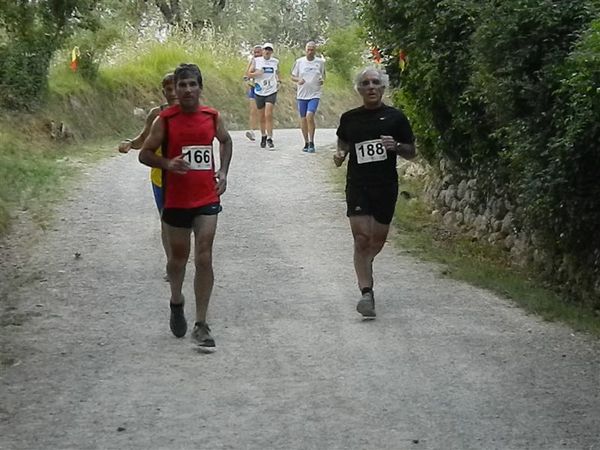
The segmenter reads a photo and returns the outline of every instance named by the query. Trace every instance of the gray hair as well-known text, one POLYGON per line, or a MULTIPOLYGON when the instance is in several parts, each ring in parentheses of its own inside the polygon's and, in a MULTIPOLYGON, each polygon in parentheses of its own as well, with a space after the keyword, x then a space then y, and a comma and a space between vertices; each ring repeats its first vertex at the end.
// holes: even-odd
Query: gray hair
POLYGON ((356 76, 354 82, 354 88, 357 92, 361 81, 362 81, 367 73, 372 72, 376 73, 381 81, 381 86, 385 88, 389 87, 389 77, 387 73, 383 70, 373 66, 369 66, 360 70, 356 76))

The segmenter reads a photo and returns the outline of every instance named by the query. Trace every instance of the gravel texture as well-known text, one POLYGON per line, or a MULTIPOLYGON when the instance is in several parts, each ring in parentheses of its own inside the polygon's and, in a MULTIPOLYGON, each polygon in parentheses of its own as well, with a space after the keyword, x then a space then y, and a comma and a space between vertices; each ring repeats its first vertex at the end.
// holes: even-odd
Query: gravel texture
MULTIPOLYGON (((214 254, 216 282, 208 315, 217 346, 215 352, 201 353, 188 337, 177 339, 169 333, 168 285, 163 280, 165 262, 160 245, 158 220, 145 167, 137 163, 137 154, 118 155, 88 168, 85 177, 58 208, 54 221, 46 231, 19 229, 2 244, 0 355, 0 449, 377 449, 600 449, 600 344, 598 340, 526 314, 507 301, 478 288, 442 277, 441 267, 419 261, 388 244, 375 263, 377 321, 363 321, 354 309, 359 296, 352 264, 352 245, 342 192, 328 180, 335 130, 318 130, 316 155, 303 154, 299 130, 276 130, 277 151, 262 150, 246 141, 242 132, 234 132, 234 156, 218 228, 214 254)), ((192 267, 190 263, 183 292, 192 300, 192 267)), ((190 300, 186 316, 194 317, 190 300)))

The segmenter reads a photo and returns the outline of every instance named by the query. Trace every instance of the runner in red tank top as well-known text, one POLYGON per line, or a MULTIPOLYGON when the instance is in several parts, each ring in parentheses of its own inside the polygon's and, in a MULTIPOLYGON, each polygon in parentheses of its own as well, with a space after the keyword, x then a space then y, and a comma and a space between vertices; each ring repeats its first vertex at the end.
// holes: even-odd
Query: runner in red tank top
POLYGON ((195 269, 194 289, 196 300, 196 320, 192 336, 197 345, 214 348, 215 344, 206 321, 207 310, 214 281, 212 262, 212 249, 217 223, 217 215, 221 211, 220 198, 227 186, 227 176, 232 155, 232 143, 231 138, 217 110, 200 105, 200 94, 203 87, 201 72, 195 64, 182 64, 175 71, 175 85, 179 104, 164 110, 153 124, 149 135, 140 151, 139 158, 143 164, 163 169, 164 208, 162 214, 162 220, 166 228, 170 253, 167 268, 171 290, 170 306, 171 310, 170 327, 175 336, 182 337, 186 334, 187 324, 184 314, 184 301, 182 290, 186 265, 189 257, 191 232, 194 232, 194 251, 195 269), (215 138, 220 142, 219 151, 220 167, 216 169, 212 145, 215 138), (166 151, 164 156, 156 155, 153 150, 161 145, 166 151))

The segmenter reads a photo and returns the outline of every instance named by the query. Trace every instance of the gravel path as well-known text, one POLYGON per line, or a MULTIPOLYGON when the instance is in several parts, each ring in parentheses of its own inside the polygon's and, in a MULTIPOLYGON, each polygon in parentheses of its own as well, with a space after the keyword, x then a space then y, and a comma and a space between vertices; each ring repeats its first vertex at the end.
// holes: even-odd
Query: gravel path
MULTIPOLYGON (((358 296, 352 264, 351 238, 341 192, 328 181, 330 150, 335 138, 333 130, 319 130, 316 142, 323 145, 315 156, 299 152, 299 130, 277 130, 277 151, 268 152, 246 142, 241 132, 234 132, 234 157, 215 245, 216 284, 208 316, 217 345, 215 353, 199 353, 188 338, 174 339, 168 328, 168 285, 162 279, 165 263, 159 243, 159 228, 145 168, 137 162, 137 155, 115 156, 89 169, 87 176, 60 207, 53 225, 35 242, 30 254, 3 265, 0 386, 0 449, 400 449, 600 449, 600 342, 560 325, 542 322, 490 293, 440 276, 440 267, 415 260, 388 245, 376 261, 377 321, 362 321, 354 309, 358 296)), ((26 238, 22 231, 3 244, 3 255, 14 254, 26 238)), ((192 298, 190 265, 184 292, 192 298)))

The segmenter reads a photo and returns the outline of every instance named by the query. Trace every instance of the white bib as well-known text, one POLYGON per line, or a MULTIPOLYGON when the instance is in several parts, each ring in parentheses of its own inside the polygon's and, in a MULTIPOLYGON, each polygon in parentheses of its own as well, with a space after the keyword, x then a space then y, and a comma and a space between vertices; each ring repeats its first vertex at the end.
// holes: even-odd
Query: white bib
POLYGON ((213 168, 212 161, 212 145, 201 145, 197 146, 182 146, 182 158, 189 163, 191 170, 210 170, 213 168))
POLYGON ((370 140, 361 142, 355 144, 355 148, 357 159, 358 164, 362 164, 369 163, 386 160, 387 158, 387 152, 384 147, 382 143, 381 139, 370 140))

